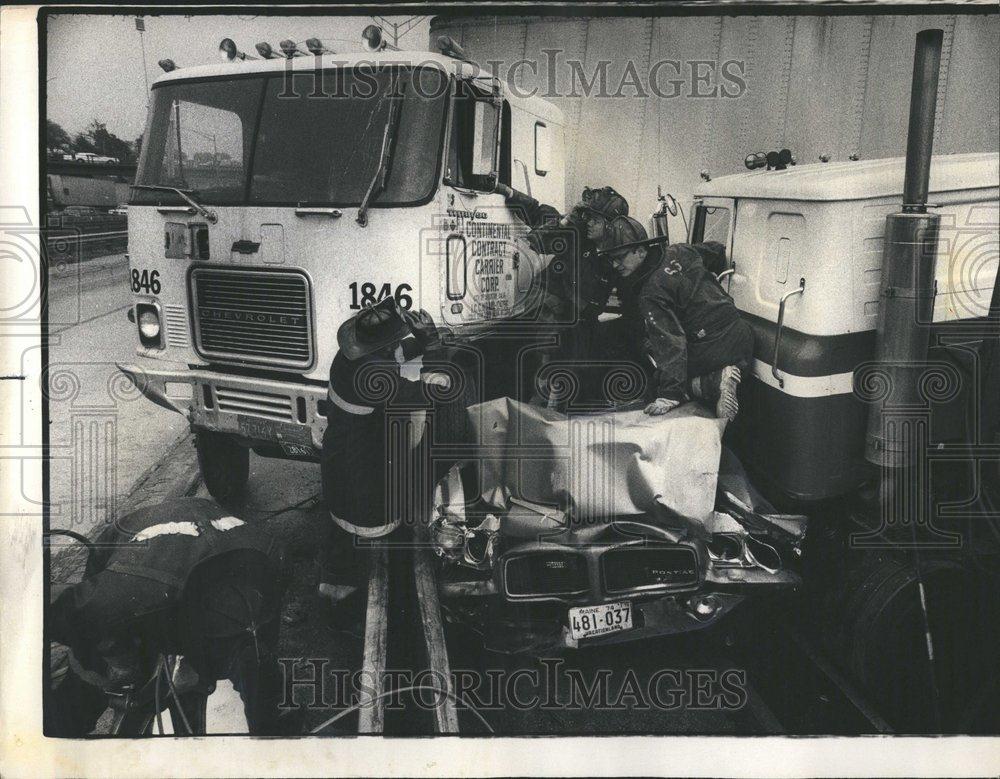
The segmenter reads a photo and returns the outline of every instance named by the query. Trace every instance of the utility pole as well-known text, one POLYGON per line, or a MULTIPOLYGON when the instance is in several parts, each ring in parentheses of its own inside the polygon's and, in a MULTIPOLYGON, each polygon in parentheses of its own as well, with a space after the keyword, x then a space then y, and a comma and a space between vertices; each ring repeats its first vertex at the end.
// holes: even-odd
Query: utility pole
POLYGON ((392 46, 398 49, 399 40, 411 31, 426 17, 424 16, 412 16, 399 23, 391 21, 387 18, 382 16, 373 15, 371 18, 380 26, 388 32, 391 30, 392 40, 392 46))
POLYGON ((135 21, 135 27, 139 34, 142 60, 145 92, 148 106, 149 87, 145 48, 144 47, 144 35, 145 28, 143 16, 136 16, 135 21))

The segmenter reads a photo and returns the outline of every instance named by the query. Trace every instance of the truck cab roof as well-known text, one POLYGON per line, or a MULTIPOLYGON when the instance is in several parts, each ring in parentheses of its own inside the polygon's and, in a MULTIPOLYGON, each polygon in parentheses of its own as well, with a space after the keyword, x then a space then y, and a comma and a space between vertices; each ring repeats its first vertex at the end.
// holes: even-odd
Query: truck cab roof
MULTIPOLYGON (((319 70, 368 64, 384 64, 415 65, 438 68, 448 74, 463 78, 490 77, 490 73, 474 63, 427 51, 384 51, 380 52, 351 52, 289 58, 256 59, 238 60, 179 68, 159 76, 152 84, 153 88, 168 82, 219 78, 283 72, 290 68, 293 73, 305 73, 319 70)), ((561 110, 551 103, 538 97, 523 97, 513 94, 508 90, 506 97, 520 108, 542 119, 562 124, 564 119, 561 110)))
MULTIPOLYGON (((785 170, 759 170, 720 177, 700 184, 695 191, 695 197, 718 197, 807 201, 842 201, 901 196, 903 189, 905 157, 821 163, 791 166, 785 170)), ((1000 186, 1000 154, 994 153, 974 153, 934 156, 931 166, 929 192, 936 193, 1000 186)))

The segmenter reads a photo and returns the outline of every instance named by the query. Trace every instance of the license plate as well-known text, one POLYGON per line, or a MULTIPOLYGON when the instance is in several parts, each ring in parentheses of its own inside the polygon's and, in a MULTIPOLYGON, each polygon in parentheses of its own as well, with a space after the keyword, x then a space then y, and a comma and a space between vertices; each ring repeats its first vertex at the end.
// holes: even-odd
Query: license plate
POLYGON ((290 445, 299 445, 295 448, 306 447, 311 451, 312 447, 311 434, 307 427, 295 424, 245 415, 238 415, 237 419, 239 432, 242 436, 257 441, 278 443, 283 446, 290 445))
POLYGON ((627 602, 619 602, 599 605, 573 608, 569 610, 568 620, 572 638, 577 639, 604 635, 628 630, 633 627, 632 618, 632 605, 627 602))

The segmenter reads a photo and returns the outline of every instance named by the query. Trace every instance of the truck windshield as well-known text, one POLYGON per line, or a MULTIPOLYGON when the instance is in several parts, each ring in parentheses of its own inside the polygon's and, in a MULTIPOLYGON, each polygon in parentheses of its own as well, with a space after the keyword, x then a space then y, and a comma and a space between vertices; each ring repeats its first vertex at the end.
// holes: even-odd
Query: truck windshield
MULTIPOLYGON (((136 183, 192 190, 200 203, 220 205, 310 205, 359 206, 378 166, 385 127, 394 99, 399 101, 393 152, 383 187, 371 205, 411 205, 429 200, 435 189, 440 162, 447 97, 447 75, 433 68, 392 66, 377 68, 357 68, 183 82, 169 82, 155 88, 136 183)), ((132 204, 172 203, 176 196, 164 192, 133 190, 132 204)))

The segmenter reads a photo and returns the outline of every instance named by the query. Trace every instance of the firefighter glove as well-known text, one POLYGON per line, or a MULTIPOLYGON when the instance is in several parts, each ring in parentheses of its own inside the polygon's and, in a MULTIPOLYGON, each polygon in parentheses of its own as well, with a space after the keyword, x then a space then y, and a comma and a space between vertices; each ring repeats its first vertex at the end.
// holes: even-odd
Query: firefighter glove
POLYGON ((644 408, 645 415, 657 416, 665 414, 679 406, 681 402, 677 400, 673 400, 665 398, 658 398, 644 408))

